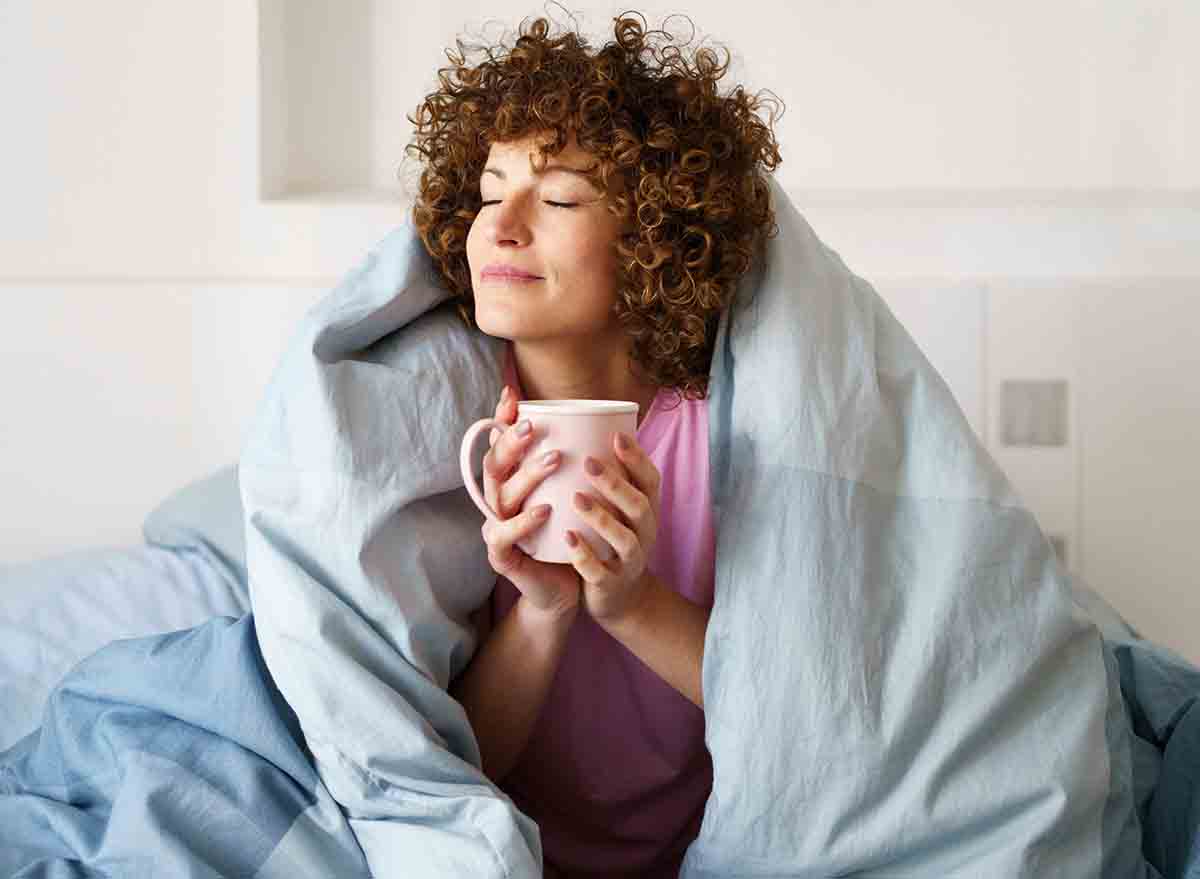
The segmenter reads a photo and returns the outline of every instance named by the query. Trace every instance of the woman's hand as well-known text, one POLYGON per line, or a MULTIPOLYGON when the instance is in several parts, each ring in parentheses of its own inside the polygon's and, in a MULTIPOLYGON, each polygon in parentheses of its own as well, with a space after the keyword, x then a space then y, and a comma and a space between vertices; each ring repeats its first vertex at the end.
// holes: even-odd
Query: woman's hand
POLYGON ((580 581, 575 571, 570 566, 536 561, 515 545, 544 526, 551 508, 545 505, 521 511, 521 506, 532 490, 560 465, 562 453, 551 451, 534 460, 524 460, 534 435, 527 421, 514 425, 517 413, 516 395, 506 385, 495 411, 495 419, 510 425, 505 431, 494 429, 489 437, 491 446, 483 460, 483 483, 485 500, 500 521, 486 520, 482 530, 491 567, 515 586, 533 611, 551 621, 561 621, 575 617, 580 599, 580 581))
POLYGON ((589 614, 603 626, 613 626, 637 611, 639 603, 653 586, 645 566, 656 542, 660 504, 660 473, 633 438, 621 433, 613 437, 617 464, 607 466, 589 457, 585 462, 585 471, 596 490, 620 512, 619 519, 586 494, 576 493, 574 504, 579 515, 611 545, 617 556, 608 562, 600 561, 588 545, 575 531, 567 531, 567 543, 573 547, 571 563, 583 581, 583 603, 589 614))

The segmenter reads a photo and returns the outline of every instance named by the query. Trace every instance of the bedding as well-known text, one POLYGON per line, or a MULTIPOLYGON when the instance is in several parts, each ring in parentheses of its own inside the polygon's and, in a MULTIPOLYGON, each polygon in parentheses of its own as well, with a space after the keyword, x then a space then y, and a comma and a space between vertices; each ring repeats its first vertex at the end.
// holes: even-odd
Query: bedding
POLYGON ((55 689, 40 730, 20 740, 0 758, 0 876, 41 877, 113 876, 230 877, 367 877, 363 856, 336 804, 316 777, 293 718, 262 666, 250 613, 238 619, 220 616, 192 628, 147 638, 118 640, 83 660, 55 689))
MULTIPOLYGON (((1045 537, 973 435, 947 388, 871 287, 822 244, 772 180, 779 231, 721 324, 713 367, 710 443, 718 533, 716 602, 706 637, 703 682, 714 787, 682 876, 1200 876, 1200 672, 1137 636, 1059 566, 1045 537)), ((258 411, 238 466, 250 616, 217 618, 193 630, 114 644, 77 667, 53 692, 41 727, 0 757, 0 839, 22 853, 13 870, 70 858, 101 864, 86 843, 119 812, 90 805, 184 801, 219 788, 235 810, 261 785, 274 805, 243 874, 264 875, 298 846, 381 876, 525 876, 539 873, 538 829, 479 770, 478 748, 464 713, 445 690, 476 648, 468 614, 484 601, 494 581, 457 468, 457 444, 466 426, 489 412, 500 389, 499 343, 463 328, 440 293, 415 233, 403 224, 301 322, 258 411), (106 746, 86 747, 108 714, 87 711, 100 702, 132 712, 141 740, 104 733, 106 746), (143 757, 160 724, 177 747, 164 762, 143 757), (239 742, 238 761, 186 762, 226 741, 239 742), (111 769, 123 753, 141 762, 130 796, 121 797, 133 774, 111 769), (52 777, 90 778, 81 804, 77 788, 45 784, 52 777)), ((221 840, 200 847, 183 817, 156 814, 128 824, 195 869, 226 855, 221 840)))
POLYGON ((43 705, 53 685, 77 662, 111 641, 192 627, 218 615, 241 616, 250 610, 244 563, 244 542, 235 466, 228 466, 175 491, 148 515, 142 527, 146 545, 89 549, 19 564, 0 565, 0 729, 0 752, 37 727, 43 705))
MULTIPOLYGON (((49 691, 78 661, 114 640, 192 627, 218 615, 240 616, 247 612, 249 603, 244 578, 239 579, 199 543, 171 548, 155 545, 97 548, 31 562, 0 566, 0 752, 37 727, 49 691)), ((237 507, 226 510, 236 515, 237 507)))

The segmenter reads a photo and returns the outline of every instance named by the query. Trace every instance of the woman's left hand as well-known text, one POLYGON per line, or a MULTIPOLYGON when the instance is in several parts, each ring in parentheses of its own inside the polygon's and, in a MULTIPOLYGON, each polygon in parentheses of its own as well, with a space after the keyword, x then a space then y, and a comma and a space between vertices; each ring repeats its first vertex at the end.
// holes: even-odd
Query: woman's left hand
POLYGON ((585 463, 585 471, 596 492, 620 511, 619 519, 585 493, 576 493, 573 506, 581 518, 613 548, 617 556, 606 562, 600 561, 585 540, 573 530, 567 533, 568 545, 574 540, 571 563, 582 579, 584 605, 589 614, 603 626, 613 626, 635 610, 652 585, 645 566, 656 542, 660 504, 660 472, 632 437, 619 432, 614 438, 615 464, 605 464, 589 457, 585 463))

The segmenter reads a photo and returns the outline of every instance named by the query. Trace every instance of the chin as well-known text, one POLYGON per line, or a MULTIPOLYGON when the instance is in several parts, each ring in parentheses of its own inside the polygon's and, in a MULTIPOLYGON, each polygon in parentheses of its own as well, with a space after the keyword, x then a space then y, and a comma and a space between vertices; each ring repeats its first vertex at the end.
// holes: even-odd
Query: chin
POLYGON ((477 327, 486 335, 511 340, 519 340, 532 334, 528 319, 510 306, 506 307, 496 304, 481 303, 476 299, 474 316, 477 327))

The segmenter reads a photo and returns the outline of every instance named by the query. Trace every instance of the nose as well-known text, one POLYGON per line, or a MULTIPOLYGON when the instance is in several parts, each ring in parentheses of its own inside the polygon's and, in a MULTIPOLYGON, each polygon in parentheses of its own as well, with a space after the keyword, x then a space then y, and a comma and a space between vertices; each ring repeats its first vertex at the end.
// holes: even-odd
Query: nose
POLYGON ((486 237, 489 243, 497 245, 506 243, 521 246, 527 244, 530 238, 528 223, 524 213, 523 200, 519 197, 500 201, 487 209, 486 237))

